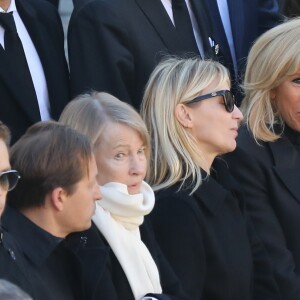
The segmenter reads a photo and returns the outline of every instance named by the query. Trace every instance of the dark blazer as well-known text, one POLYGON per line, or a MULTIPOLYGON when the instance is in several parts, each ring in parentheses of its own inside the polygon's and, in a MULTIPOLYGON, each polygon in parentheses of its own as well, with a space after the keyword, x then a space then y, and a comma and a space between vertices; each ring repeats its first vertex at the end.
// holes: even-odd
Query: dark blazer
MULTIPOLYGON (((278 4, 276 0, 255 0, 251 1, 237 0, 227 0, 228 7, 233 39, 237 61, 240 69, 244 64, 250 49, 253 43, 258 36, 269 29, 277 25, 281 20, 278 4)), ((214 27, 213 25, 215 39, 222 45, 222 52, 228 62, 231 57, 230 50, 225 33, 216 0, 203 0, 206 4, 208 8, 208 12, 214 22, 214 27)))
MULTIPOLYGON (((74 9, 70 20, 68 32, 68 42, 72 96, 74 96, 91 89, 109 92, 122 100, 131 104, 137 109, 140 105, 145 85, 153 69, 163 56, 167 54, 181 54, 186 52, 199 54, 197 49, 182 42, 160 0, 89 0, 74 9)), ((198 20, 205 51, 209 57, 215 58, 214 48, 212 50, 208 38, 212 37, 211 24, 208 19, 201 1, 191 0, 194 12, 198 20)))
POLYGON ((300 291, 300 241, 298 237, 300 225, 300 187, 299 183, 300 173, 300 154, 286 137, 281 138, 275 142, 269 143, 260 142, 261 145, 257 145, 253 138, 244 125, 239 131, 237 151, 225 156, 231 170, 236 177, 243 188, 244 188, 248 211, 253 221, 258 234, 264 243, 272 262, 276 278, 282 294, 282 298, 286 300, 294 300, 299 299, 300 291))
MULTIPOLYGON (((135 300, 128 281, 122 267, 111 249, 109 253, 109 257, 106 256, 105 269, 103 263, 102 252, 98 252, 97 249, 106 249, 108 252, 110 248, 106 240, 94 224, 88 231, 73 234, 68 237, 70 247, 78 256, 86 260, 89 255, 89 260, 94 261, 94 266, 89 271, 86 267, 84 282, 85 290, 87 291, 85 299, 90 300, 96 299, 123 300, 135 300), (83 239, 86 246, 78 248, 78 238, 83 239), (93 253, 84 252, 86 248, 95 249, 93 253), (100 277, 96 275, 99 274, 99 269, 106 271, 100 277), (100 264, 96 263, 100 258, 100 264), (98 283, 95 278, 98 278, 98 283), (80 253, 77 251, 80 249, 80 253)), ((145 220, 140 227, 141 238, 147 247, 157 265, 159 270, 163 294, 146 294, 161 300, 187 300, 192 299, 185 296, 177 278, 162 254, 157 244, 149 221, 145 220)))
MULTIPOLYGON (((51 114, 52 118, 57 119, 65 105, 69 100, 69 85, 68 70, 64 52, 64 38, 61 21, 57 11, 51 4, 46 1, 34 0, 16 0, 16 6, 19 14, 27 29, 40 58, 45 74, 49 96, 51 114)), ((35 99, 31 99, 27 94, 27 87, 23 85, 22 79, 16 77, 18 70, 12 70, 11 65, 4 59, 4 49, 0 46, 0 118, 10 129, 12 133, 13 142, 21 136, 30 125, 40 120, 40 116, 37 109, 32 109, 38 105, 35 99)))
POLYGON ((217 43, 222 44, 222 54, 224 58, 225 65, 230 69, 231 76, 233 80, 233 89, 238 105, 241 103, 243 96, 238 84, 240 83, 243 76, 247 57, 251 47, 254 42, 261 34, 277 25, 282 21, 282 17, 279 13, 279 8, 276 0, 254 0, 250 1, 240 0, 227 0, 230 21, 235 52, 237 63, 237 75, 234 70, 230 50, 226 35, 222 22, 217 3, 217 0, 202 0, 207 7, 207 12, 213 22, 213 35, 217 43))
POLYGON ((185 290, 193 300, 208 299, 228 300, 249 299, 280 299, 278 289, 274 279, 263 248, 246 216, 245 207, 239 187, 230 175, 227 167, 221 159, 216 159, 212 167, 212 175, 205 179, 199 188, 190 196, 191 188, 185 188, 179 191, 180 183, 161 191, 156 194, 156 205, 150 216, 152 221, 157 239, 163 251, 182 283, 185 290))

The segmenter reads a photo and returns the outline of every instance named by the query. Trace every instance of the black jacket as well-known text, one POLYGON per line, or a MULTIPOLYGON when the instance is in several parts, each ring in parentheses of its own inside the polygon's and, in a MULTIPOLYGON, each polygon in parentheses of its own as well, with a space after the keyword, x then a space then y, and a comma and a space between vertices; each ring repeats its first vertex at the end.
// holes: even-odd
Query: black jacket
POLYGON ((271 259, 276 278, 284 300, 298 300, 300 293, 300 242, 298 235, 300 224, 300 155, 293 144, 285 136, 274 142, 270 143, 261 142, 259 146, 248 131, 245 125, 239 130, 238 143, 238 148, 232 153, 225 156, 231 170, 244 190, 247 204, 247 208, 257 232, 264 244, 271 259))
MULTIPOLYGON (((84 282, 87 293, 85 299, 90 300, 108 299, 111 300, 135 300, 128 281, 122 268, 116 257, 103 236, 94 224, 93 224, 90 230, 80 233, 76 233, 71 235, 67 238, 69 245, 77 255, 84 259, 90 254, 86 253, 85 252, 84 248, 95 249, 105 249, 110 252, 104 265, 102 260, 98 266, 96 261, 94 261, 94 270, 98 269, 104 270, 98 284, 95 282, 91 282, 96 273, 92 269, 85 274, 84 282), (84 241, 85 246, 78 248, 78 238, 84 241)), ((163 293, 164 294, 152 294, 155 298, 162 300, 185 300, 192 299, 185 296, 182 290, 178 280, 173 271, 159 249, 152 230, 151 225, 146 217, 144 222, 140 227, 141 238, 147 247, 157 265, 159 271, 163 293)), ((101 257, 102 253, 95 250, 94 253, 94 257, 101 257)), ((151 296, 151 293, 146 296, 151 296)))
POLYGON ((2 216, 2 221, 3 227, 9 231, 20 247, 28 277, 33 290, 33 300, 75 300, 83 299, 79 271, 78 263, 74 254, 66 247, 63 239, 55 237, 33 223, 18 211, 12 208, 7 205, 2 216))
MULTIPOLYGON (((70 20, 68 32, 68 43, 70 70, 71 88, 73 96, 87 91, 91 89, 108 92, 139 109, 145 86, 153 69, 163 56, 167 54, 180 54, 188 52, 200 55, 195 47, 182 42, 160 0, 88 0, 81 5, 75 7, 70 20)), ((209 56, 214 54, 209 43, 209 37, 213 38, 211 31, 211 25, 201 1, 193 1, 194 12, 199 22, 205 52, 209 56)))
POLYGON ((20 249, 15 240, 0 226, 0 278, 5 279, 15 284, 32 296, 33 294, 33 289, 28 279, 28 274, 24 263, 24 258, 20 249))
POLYGON ((227 167, 223 161, 217 158, 212 167, 212 175, 204 179, 200 187, 190 196, 191 188, 185 188, 178 192, 180 183, 157 193, 157 199, 155 208, 150 216, 153 223, 157 239, 165 255, 174 269, 182 283, 184 288, 193 300, 205 299, 209 300, 216 299, 221 300, 280 299, 277 286, 274 280, 262 245, 256 236, 246 216, 244 203, 238 186, 229 173, 227 167))

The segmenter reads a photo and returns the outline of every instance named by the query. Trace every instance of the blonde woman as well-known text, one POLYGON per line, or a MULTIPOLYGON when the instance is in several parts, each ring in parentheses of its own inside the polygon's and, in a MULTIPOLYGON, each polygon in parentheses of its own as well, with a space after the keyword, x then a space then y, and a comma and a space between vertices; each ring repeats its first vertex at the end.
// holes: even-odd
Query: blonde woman
POLYGON ((300 242, 298 235, 300 224, 300 187, 299 183, 300 173, 300 39, 300 18, 279 25, 261 36, 252 47, 248 58, 244 82, 245 94, 242 107, 245 117, 245 125, 241 127, 238 140, 239 149, 227 158, 231 168, 244 189, 248 208, 257 232, 264 244, 270 256, 277 281, 284 300, 299 300, 300 290, 300 242))
POLYGON ((171 58, 159 64, 150 77, 145 93, 142 105, 142 115, 150 132, 153 148, 148 178, 156 193, 156 205, 151 215, 157 239, 164 253, 170 262, 190 297, 195 300, 205 299, 224 300, 277 299, 277 288, 261 251, 261 270, 257 266, 257 248, 261 246, 248 225, 244 203, 238 186, 229 173, 227 166, 219 156, 235 149, 238 128, 243 116, 235 104, 234 99, 230 91, 230 82, 226 68, 216 62, 193 59, 181 59, 171 58))
MULTIPOLYGON (((149 136, 145 125, 138 113, 129 105, 106 93, 93 93, 80 96, 69 104, 61 114, 60 122, 73 128, 88 136, 92 142, 99 174, 97 179, 102 196, 101 200, 96 202, 96 210, 92 220, 94 225, 90 231, 86 233, 88 247, 93 246, 98 247, 107 246, 111 249, 108 262, 113 285, 110 291, 108 285, 99 282, 95 292, 91 292, 92 296, 85 299, 127 300, 156 299, 168 300, 175 299, 186 299, 181 292, 178 281, 159 249, 157 245, 147 216, 153 208, 155 200, 153 190, 144 180, 146 173, 150 151, 149 136)), ((104 254, 99 251, 99 259, 104 254)), ((86 290, 91 290, 90 282, 86 290)), ((93 277, 92 270, 89 276, 93 277)))

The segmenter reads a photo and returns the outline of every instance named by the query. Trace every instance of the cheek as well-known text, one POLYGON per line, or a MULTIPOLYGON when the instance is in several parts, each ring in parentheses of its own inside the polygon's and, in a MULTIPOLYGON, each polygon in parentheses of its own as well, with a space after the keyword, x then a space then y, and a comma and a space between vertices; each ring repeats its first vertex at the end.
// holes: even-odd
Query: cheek
POLYGON ((128 169, 127 165, 118 164, 120 165, 112 164, 106 164, 101 167, 103 168, 98 168, 98 173, 97 180, 100 185, 103 185, 107 183, 112 181, 116 182, 125 183, 124 178, 127 178, 128 174, 128 169))

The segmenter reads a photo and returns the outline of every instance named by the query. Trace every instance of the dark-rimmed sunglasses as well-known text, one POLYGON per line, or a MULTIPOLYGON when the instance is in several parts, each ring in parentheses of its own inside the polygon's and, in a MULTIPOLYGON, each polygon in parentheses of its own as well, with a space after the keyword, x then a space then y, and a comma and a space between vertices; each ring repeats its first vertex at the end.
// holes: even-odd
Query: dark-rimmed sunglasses
POLYGON ((9 191, 13 190, 16 186, 18 182, 21 177, 18 172, 19 171, 14 170, 10 170, 8 171, 0 172, 0 185, 1 189, 6 190, 4 191, 9 191))
POLYGON ((214 92, 213 92, 209 94, 199 96, 195 98, 184 103, 185 104, 190 104, 195 103, 200 101, 218 96, 222 96, 223 98, 224 103, 226 111, 231 112, 234 110, 235 100, 234 96, 230 90, 222 90, 214 92))

